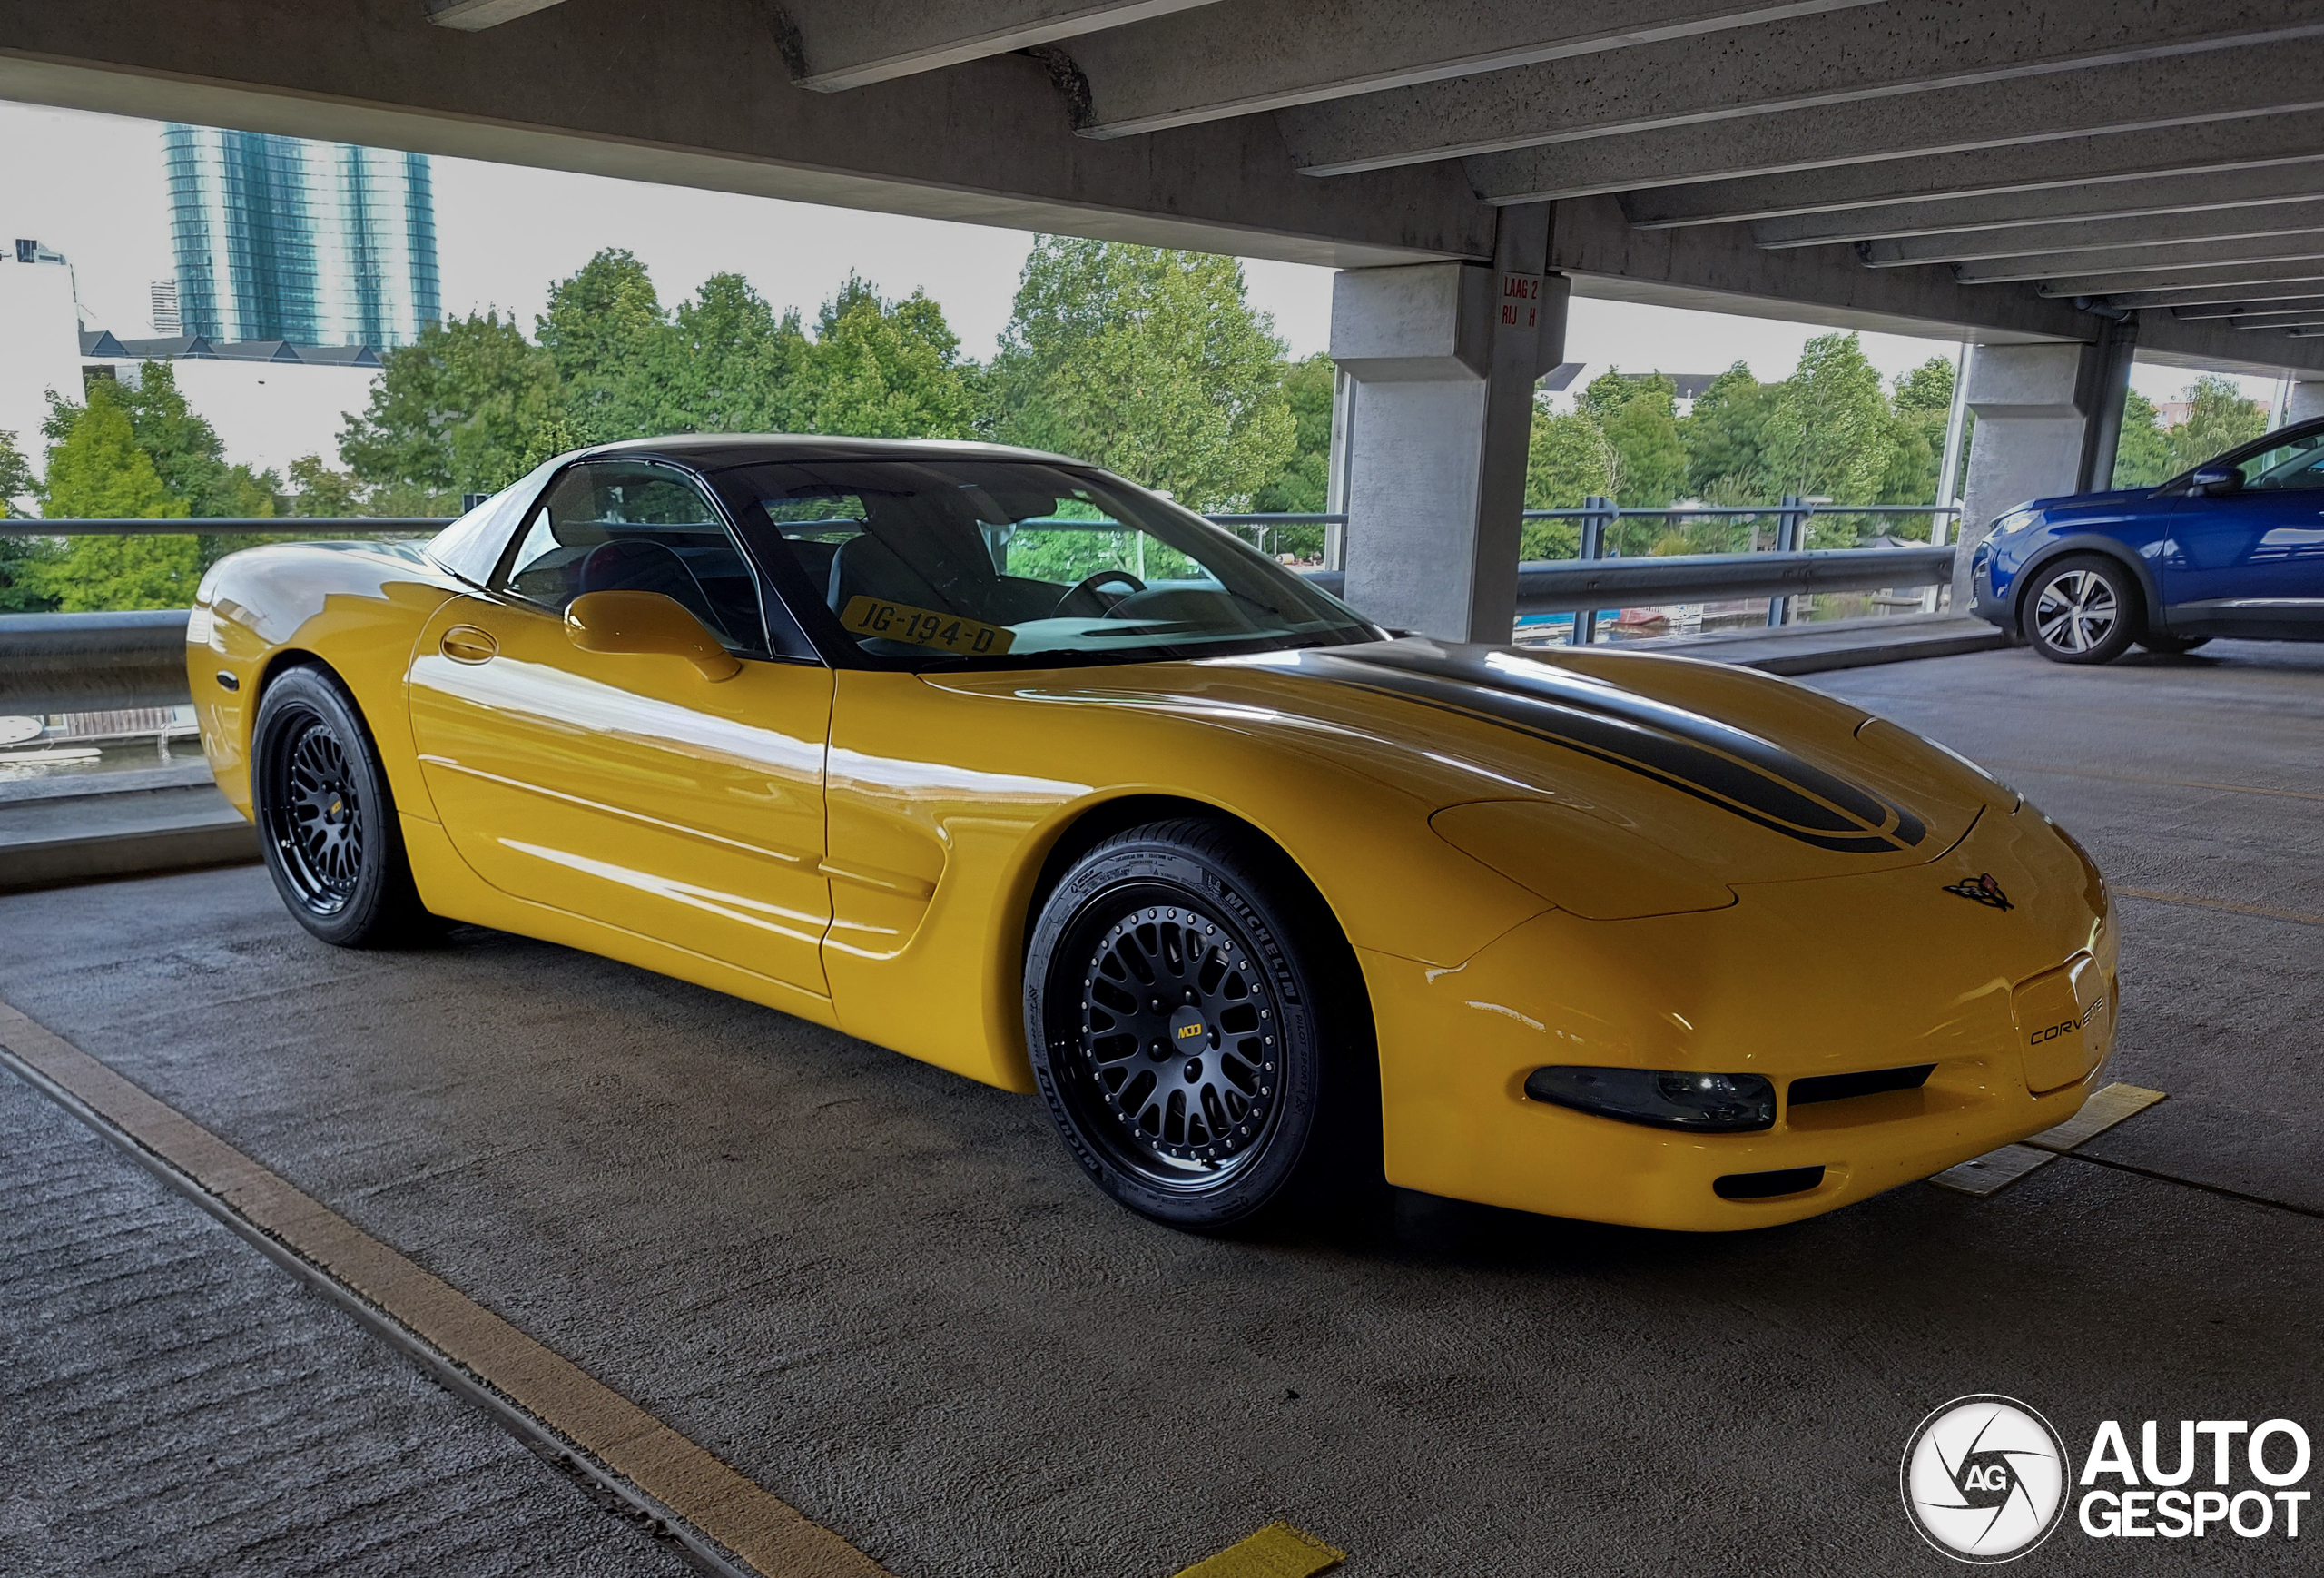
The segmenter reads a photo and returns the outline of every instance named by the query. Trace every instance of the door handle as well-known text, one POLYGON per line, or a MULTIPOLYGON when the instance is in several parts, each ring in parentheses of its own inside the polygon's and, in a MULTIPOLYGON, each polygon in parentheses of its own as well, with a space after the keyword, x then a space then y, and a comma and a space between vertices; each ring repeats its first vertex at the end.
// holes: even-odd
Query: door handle
POLYGON ((456 662, 472 665, 487 662, 497 654, 497 640, 487 631, 470 626, 455 626, 444 632, 439 644, 443 655, 456 662))

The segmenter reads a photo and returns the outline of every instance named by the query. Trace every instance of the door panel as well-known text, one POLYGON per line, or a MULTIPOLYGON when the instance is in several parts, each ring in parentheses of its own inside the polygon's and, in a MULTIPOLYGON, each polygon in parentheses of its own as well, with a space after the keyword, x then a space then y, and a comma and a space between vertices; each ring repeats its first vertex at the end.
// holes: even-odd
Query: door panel
POLYGON ((2160 568, 2169 625, 2177 631, 2264 636, 2324 635, 2324 433, 2304 435, 2246 459, 2234 468, 2243 478, 2243 488, 2232 494, 2181 498, 2172 511, 2171 539, 2160 568))
POLYGON ((830 921, 822 782, 832 691, 830 670, 801 664, 746 660, 739 676, 714 684, 681 658, 583 653, 569 641, 562 621, 543 611, 473 596, 453 599, 425 628, 411 671, 411 715, 423 771, 453 845, 484 879, 507 893, 640 932, 827 996, 818 950, 830 921))

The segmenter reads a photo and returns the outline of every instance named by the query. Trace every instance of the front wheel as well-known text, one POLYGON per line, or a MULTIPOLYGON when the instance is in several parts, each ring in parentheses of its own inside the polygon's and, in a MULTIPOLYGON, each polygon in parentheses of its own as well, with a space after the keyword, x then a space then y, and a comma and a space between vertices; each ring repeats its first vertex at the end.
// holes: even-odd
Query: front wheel
POLYGON ((355 704, 332 676, 315 667, 300 666, 282 673, 268 685, 253 728, 251 798, 264 859, 287 909, 308 931, 327 942, 352 948, 389 946, 418 940, 434 928, 414 888, 386 774, 355 704))
POLYGON ((1048 897, 1033 924, 1026 971, 1026 1022, 1036 1080, 1059 1133, 1087 1174, 1116 1201, 1152 1219, 1186 1229, 1217 1231, 1247 1224, 1334 1179, 1358 1184, 1379 1178, 1377 1073, 1367 1011, 1353 956, 1320 900, 1273 847, 1231 826, 1195 820, 1152 824, 1110 837, 1074 863, 1048 897))
POLYGON ((2024 606, 2023 632, 2028 643, 2045 658, 2067 664, 2103 664, 2120 656, 2142 631, 2142 599, 2130 572, 2112 559, 2085 554, 2063 558, 2043 568, 2029 590, 2024 606))

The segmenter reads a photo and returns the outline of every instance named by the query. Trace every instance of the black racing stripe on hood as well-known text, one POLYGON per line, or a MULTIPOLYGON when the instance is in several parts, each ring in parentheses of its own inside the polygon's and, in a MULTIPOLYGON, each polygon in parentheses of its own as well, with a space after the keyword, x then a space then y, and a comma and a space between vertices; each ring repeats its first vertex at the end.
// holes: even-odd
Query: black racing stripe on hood
POLYGON ((1927 831, 1919 817, 1863 787, 1819 767, 1765 738, 1689 710, 1520 658, 1498 664, 1419 648, 1384 646, 1363 651, 1304 652, 1301 666, 1333 681, 1376 689, 1432 705, 1475 715, 1659 781, 1802 843, 1841 853, 1886 853, 1920 844, 1927 831))

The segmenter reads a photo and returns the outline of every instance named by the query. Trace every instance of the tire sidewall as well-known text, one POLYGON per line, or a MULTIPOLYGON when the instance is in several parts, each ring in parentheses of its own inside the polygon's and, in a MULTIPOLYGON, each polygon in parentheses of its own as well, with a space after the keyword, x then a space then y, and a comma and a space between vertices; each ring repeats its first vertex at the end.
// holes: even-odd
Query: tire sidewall
POLYGON ((393 802, 375 746, 351 699, 332 678, 318 668, 300 665, 269 682, 252 731, 251 788, 254 814, 265 864, 287 909, 312 935, 341 946, 361 944, 379 932, 395 899, 401 850, 393 802), (340 739, 360 793, 358 813, 365 853, 353 893, 338 910, 324 914, 308 902, 271 831, 271 811, 282 789, 283 759, 292 731, 306 719, 320 721, 340 739))
POLYGON ((1047 898, 1032 927, 1026 966, 1025 1024, 1035 1082, 1069 1152, 1095 1183, 1122 1206, 1153 1219, 1192 1230, 1221 1230, 1250 1220, 1284 1198, 1321 1129, 1327 1029, 1315 996, 1324 986, 1297 940, 1298 921, 1252 872, 1165 838, 1131 834, 1101 845, 1073 866, 1047 898), (1093 913, 1108 924, 1128 911, 1130 892, 1181 893, 1187 903, 1216 912, 1265 975, 1280 1012, 1277 1103, 1260 1142, 1261 1149, 1215 1189, 1167 1189, 1117 1164, 1084 1129, 1085 1113, 1063 1086, 1086 1078, 1078 1034, 1061 1034, 1056 1020, 1078 1015, 1081 962, 1062 950, 1087 932, 1093 913))
POLYGON ((2144 632, 2144 593, 2131 572, 2119 563, 2102 555, 2078 554, 2063 557, 2042 567, 2026 590, 2020 620, 2021 636, 2039 655, 2052 661, 2073 665, 2092 665, 2108 663, 2122 655, 2144 632), (2043 594, 2054 581, 2077 571, 2102 575, 2114 593, 2119 612, 2113 630, 2102 641, 2083 653, 2055 646, 2041 636, 2036 612, 2043 594))

